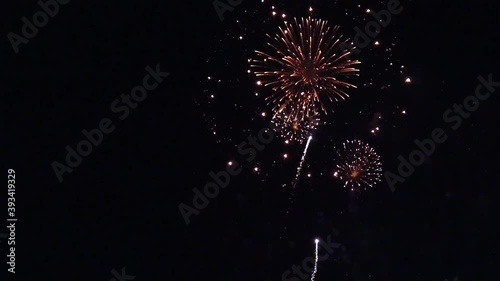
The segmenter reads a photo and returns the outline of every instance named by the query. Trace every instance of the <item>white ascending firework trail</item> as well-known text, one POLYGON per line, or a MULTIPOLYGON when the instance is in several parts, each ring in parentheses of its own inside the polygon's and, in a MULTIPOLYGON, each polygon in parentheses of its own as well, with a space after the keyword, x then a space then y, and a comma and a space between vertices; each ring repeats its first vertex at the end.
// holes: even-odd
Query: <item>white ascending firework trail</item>
MULTIPOLYGON (((312 140, 312 136, 309 136, 309 137, 302 155, 300 163, 297 169, 297 172, 294 179, 292 183, 292 188, 289 199, 290 199, 290 206, 293 202, 295 192, 294 191, 296 187, 298 180, 300 176, 303 164, 304 163, 308 148, 311 140, 312 140)), ((290 207, 289 210, 286 212, 289 213, 290 211, 290 207)))
MULTIPOLYGON (((290 214, 295 192, 294 193, 299 178, 301 173, 302 168, 308 149, 310 143, 312 139, 312 136, 309 136, 309 137, 302 155, 301 160, 297 169, 297 172, 291 185, 291 189, 289 199, 289 206, 287 210, 286 215, 287 216, 290 214)), ((286 230, 286 224, 283 230, 284 233, 286 230)), ((283 236, 279 237, 282 238, 283 236)))
POLYGON ((311 276, 311 281, 314 281, 316 273, 317 273, 318 254, 318 247, 319 239, 315 239, 315 262, 314 269, 311 276))
POLYGON ((294 179, 293 186, 292 184, 292 189, 295 189, 296 183, 297 185, 298 178, 299 178, 302 167, 303 164, 305 159, 310 142, 312 140, 312 136, 309 136, 308 141, 307 140, 306 146, 303 153, 300 163, 297 169, 297 173, 294 179))

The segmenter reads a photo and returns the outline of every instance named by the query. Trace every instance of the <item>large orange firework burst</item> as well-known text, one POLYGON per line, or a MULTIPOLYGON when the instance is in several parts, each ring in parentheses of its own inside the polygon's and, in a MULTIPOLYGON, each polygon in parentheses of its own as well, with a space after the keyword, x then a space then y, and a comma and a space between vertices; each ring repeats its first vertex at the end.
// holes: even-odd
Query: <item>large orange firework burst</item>
POLYGON ((280 32, 274 38, 268 35, 271 40, 268 44, 273 52, 256 51, 257 59, 251 61, 251 65, 257 77, 263 80, 256 82, 260 85, 269 86, 274 90, 270 98, 274 106, 273 112, 280 112, 286 107, 294 108, 290 114, 294 119, 304 119, 321 112, 327 113, 326 103, 344 99, 349 96, 345 89, 357 87, 343 80, 350 75, 357 75, 358 71, 355 67, 360 61, 354 61, 349 58, 350 52, 349 48, 343 48, 344 44, 348 45, 352 43, 347 39, 342 41, 342 36, 336 36, 339 27, 330 28, 327 21, 309 18, 300 20, 294 19, 294 24, 285 22, 285 26, 280 28, 280 32))

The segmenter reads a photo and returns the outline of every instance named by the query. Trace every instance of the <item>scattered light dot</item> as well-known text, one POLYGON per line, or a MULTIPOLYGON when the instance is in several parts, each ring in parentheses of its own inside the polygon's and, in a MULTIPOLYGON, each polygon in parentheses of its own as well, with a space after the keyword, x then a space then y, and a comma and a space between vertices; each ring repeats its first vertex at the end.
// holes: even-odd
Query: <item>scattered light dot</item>
POLYGON ((311 6, 309 9, 309 12, 312 12, 313 10, 313 8, 311 6))
POLYGON ((366 13, 370 13, 371 11, 372 10, 368 9, 367 8, 366 13))
POLYGON ((309 173, 308 172, 307 177, 311 177, 311 174, 309 173))
POLYGON ((404 110, 403 109, 402 114, 406 114, 406 111, 404 110))
POLYGON ((251 70, 247 70, 247 73, 251 73, 251 70))
POLYGON ((258 172, 257 171, 260 169, 258 167, 254 167, 254 171, 258 172))
POLYGON ((406 77, 405 83, 411 83, 411 79, 408 77, 407 79, 406 77))
POLYGON ((375 41, 374 45, 376 46, 380 45, 379 41, 375 41))
POLYGON ((258 86, 262 85, 262 82, 261 81, 257 81, 257 85, 260 85, 258 86))
POLYGON ((377 128, 375 130, 379 131, 379 127, 375 127, 377 128))
POLYGON ((283 156, 285 159, 289 157, 287 156, 289 155, 285 154, 283 156))
POLYGON ((209 76, 206 78, 209 80, 211 80, 211 77, 209 76))
POLYGON ((238 38, 241 40, 244 38, 241 36, 238 38))
POLYGON ((275 10, 274 12, 273 10, 272 15, 275 16, 276 14, 275 10))
POLYGON ((319 243, 319 239, 315 239, 315 242, 316 244, 319 243))
POLYGON ((262 111, 261 116, 265 117, 267 115, 265 114, 267 113, 263 112, 262 111))
POLYGON ((338 172, 336 172, 338 171, 334 172, 333 176, 336 177, 338 177, 338 172))
POLYGON ((285 18, 286 16, 286 14, 282 14, 282 18, 285 18))
POLYGON ((372 132, 374 135, 375 131, 376 130, 371 130, 371 134, 372 132))
POLYGON ((209 96, 212 98, 214 98, 214 95, 209 96))
POLYGON ((230 160, 228 163, 229 166, 232 166, 233 164, 232 160, 231 162, 230 160))
POLYGON ((285 144, 289 144, 289 141, 287 140, 285 140, 285 144))

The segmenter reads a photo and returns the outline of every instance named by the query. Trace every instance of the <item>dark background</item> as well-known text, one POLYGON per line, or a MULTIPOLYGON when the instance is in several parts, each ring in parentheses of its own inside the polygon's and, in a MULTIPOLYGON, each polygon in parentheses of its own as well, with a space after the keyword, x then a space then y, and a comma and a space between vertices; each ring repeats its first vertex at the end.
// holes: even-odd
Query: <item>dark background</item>
MULTIPOLYGON (((263 9, 260 1, 245 0, 221 22, 209 0, 197 3, 158 1, 71 1, 15 55, 5 34, 20 31, 23 16, 31 17, 39 8, 35 0, 3 4, 2 46, 3 122, 4 171, 9 168, 16 170, 16 273, 7 280, 111 280, 110 270, 123 268, 137 280, 280 280, 283 272, 314 253, 314 238, 331 236, 345 247, 320 264, 315 280, 453 280, 498 280, 498 235, 494 210, 498 185, 497 92, 453 133, 442 121, 443 111, 474 93, 478 75, 500 77, 498 72, 499 8, 496 3, 476 1, 402 2, 405 9, 383 33, 398 37, 394 55, 406 65, 413 82, 400 99, 394 97, 401 88, 400 81, 386 96, 354 97, 352 102, 337 106, 339 123, 349 119, 349 125, 319 129, 308 156, 306 171, 329 173, 331 145, 353 137, 375 144, 383 160, 385 170, 397 170, 397 155, 407 156, 415 147, 412 140, 427 138, 435 127, 444 127, 450 138, 404 183, 393 194, 385 181, 356 197, 329 176, 300 180, 293 214, 286 221, 283 215, 289 193, 280 186, 291 181, 298 161, 265 166, 284 153, 283 143, 273 143, 256 157, 263 166, 261 174, 256 176, 249 165, 187 226, 178 209, 180 202, 191 205, 192 187, 202 188, 210 179, 207 173, 224 169, 227 161, 238 157, 234 145, 214 139, 207 117, 215 116, 224 122, 221 134, 237 144, 266 126, 268 120, 253 120, 265 105, 250 98, 254 85, 244 66, 246 47, 263 45, 261 41, 249 41, 245 47, 227 39, 237 18, 257 30, 265 24, 248 15, 263 9), (80 130, 97 128, 100 119, 113 118, 116 129, 59 184, 50 164, 54 161, 64 162, 66 144, 74 147, 83 137, 80 130), (141 82, 147 65, 159 65, 171 75, 122 122, 108 109, 111 102, 141 82), (365 133, 371 116, 378 111, 391 111, 399 102, 410 113, 406 119, 390 119, 384 134, 376 138, 365 133), (241 102, 241 111, 223 104, 207 105, 204 101, 210 85, 205 78, 212 73, 226 78, 217 91, 241 102), (285 222, 290 230, 282 240, 278 238, 285 222), (236 88, 229 86, 230 77, 240 78, 236 88), (385 101, 376 108, 371 108, 378 99, 385 101)), ((317 1, 312 2, 322 17, 331 19, 329 8, 352 7, 352 1, 317 1)), ((298 16, 309 3, 289 1, 275 4, 298 16)), ((347 17, 336 22, 351 31, 347 17)), ((2 256, 8 255, 6 241, 1 241, 2 256)), ((303 147, 289 148, 298 157, 303 147)), ((377 70, 366 72, 374 78, 381 73, 377 70)), ((370 60, 370 48, 362 54, 370 60)), ((247 33, 259 37, 261 32, 247 33)))

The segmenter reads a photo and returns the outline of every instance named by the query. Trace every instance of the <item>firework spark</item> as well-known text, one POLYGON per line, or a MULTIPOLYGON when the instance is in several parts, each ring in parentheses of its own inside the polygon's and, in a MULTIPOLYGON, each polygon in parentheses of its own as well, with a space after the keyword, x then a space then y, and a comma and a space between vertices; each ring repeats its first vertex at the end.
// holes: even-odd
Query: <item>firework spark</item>
POLYGON ((300 119, 294 118, 290 115, 291 110, 284 109, 284 110, 277 112, 273 117, 271 122, 276 130, 283 139, 287 142, 296 142, 301 144, 308 139, 312 132, 316 129, 320 122, 319 115, 315 114, 305 119, 300 119))
POLYGON ((344 142, 341 149, 336 152, 339 158, 339 162, 337 165, 338 170, 334 174, 335 177, 339 177, 344 182, 344 186, 351 188, 351 192, 360 188, 366 189, 368 187, 372 187, 381 180, 382 174, 382 164, 380 161, 380 157, 372 147, 358 140, 344 142))
POLYGON ((293 109, 290 115, 295 119, 303 119, 317 114, 321 112, 327 113, 326 106, 329 102, 337 101, 349 97, 345 89, 357 87, 343 80, 348 75, 357 75, 359 69, 354 67, 361 62, 349 59, 350 49, 342 46, 353 44, 347 39, 343 41, 342 36, 336 36, 339 27, 330 28, 327 21, 308 18, 299 19, 294 18, 294 24, 285 22, 285 26, 280 28, 280 32, 274 38, 268 35, 271 42, 267 44, 271 47, 271 52, 256 51, 257 59, 251 61, 251 66, 254 70, 255 75, 263 80, 256 83, 273 88, 273 93, 269 98, 274 107, 274 111, 278 112, 289 105, 293 109))

